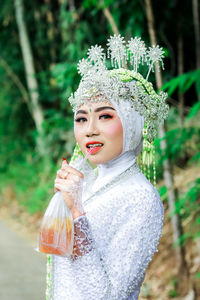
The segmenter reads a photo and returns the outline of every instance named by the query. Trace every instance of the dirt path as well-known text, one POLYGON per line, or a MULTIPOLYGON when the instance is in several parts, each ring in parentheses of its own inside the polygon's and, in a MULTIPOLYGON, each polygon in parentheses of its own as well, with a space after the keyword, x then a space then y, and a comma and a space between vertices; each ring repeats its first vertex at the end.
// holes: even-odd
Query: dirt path
POLYGON ((28 240, 17 234, 16 232, 9 228, 8 224, 4 221, 0 219, 0 238, 1 236, 0 245, 0 300, 45 300, 45 280, 46 257, 36 252, 33 247, 28 241, 28 240))

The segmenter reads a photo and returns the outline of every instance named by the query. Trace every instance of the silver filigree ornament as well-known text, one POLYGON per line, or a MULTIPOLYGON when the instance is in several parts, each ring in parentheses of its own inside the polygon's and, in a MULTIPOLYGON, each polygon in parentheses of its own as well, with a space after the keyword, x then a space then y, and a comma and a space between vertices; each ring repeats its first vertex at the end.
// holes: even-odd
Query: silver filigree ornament
POLYGON ((153 69, 154 64, 157 64, 159 70, 159 62, 161 62, 163 70, 164 68, 163 60, 164 56, 164 51, 157 45, 158 46, 149 47, 149 51, 148 49, 146 57, 147 61, 148 66, 149 64, 149 70, 146 79, 147 81, 150 73, 150 71, 154 71, 154 67, 153 69))
POLYGON ((78 73, 82 76, 83 76, 88 73, 88 72, 92 66, 91 66, 90 62, 86 59, 83 58, 83 59, 79 61, 77 69, 78 69, 78 73))
POLYGON ((119 35, 113 35, 115 36, 111 36, 108 40, 107 47, 108 45, 108 59, 110 56, 111 60, 111 65, 116 68, 119 67, 119 68, 124 67, 124 65, 126 58, 126 50, 124 38, 119 35))
POLYGON ((147 139, 150 143, 155 137, 157 127, 167 118, 168 112, 168 105, 166 104, 167 94, 163 92, 157 94, 154 89, 152 83, 147 80, 151 71, 154 71, 154 64, 160 65, 164 68, 162 58, 163 60, 164 52, 162 48, 158 46, 154 46, 147 49, 144 42, 139 37, 131 38, 126 44, 124 38, 120 35, 114 35, 109 38, 107 44, 107 57, 102 47, 97 45, 91 47, 88 51, 88 57, 79 61, 78 66, 78 71, 82 77, 78 88, 76 92, 70 96, 69 101, 74 112, 83 104, 89 101, 94 102, 98 102, 100 101, 112 103, 112 101, 119 103, 122 101, 130 101, 132 105, 131 105, 140 115, 144 116, 144 119, 147 125, 147 139), (149 69, 147 73, 146 79, 138 71, 139 65, 145 63, 149 69), (108 70, 106 66, 106 61, 109 57, 113 68, 112 70, 108 70), (133 68, 133 70, 124 69, 128 61, 133 68))
POLYGON ((94 45, 96 46, 93 46, 89 49, 87 54, 88 54, 89 59, 95 63, 101 62, 103 61, 104 63, 105 59, 105 54, 103 48, 100 46, 94 45))
POLYGON ((144 42, 140 40, 142 39, 140 38, 135 37, 134 40, 132 37, 131 39, 128 43, 128 54, 126 55, 130 55, 130 62, 133 66, 135 72, 137 72, 140 62, 144 62, 146 54, 146 47, 144 42))

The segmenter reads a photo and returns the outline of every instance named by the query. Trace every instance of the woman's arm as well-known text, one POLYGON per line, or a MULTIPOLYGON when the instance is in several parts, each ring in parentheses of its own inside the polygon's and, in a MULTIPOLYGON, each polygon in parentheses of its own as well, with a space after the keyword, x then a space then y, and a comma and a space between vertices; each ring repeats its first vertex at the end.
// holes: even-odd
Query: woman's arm
POLYGON ((93 241, 89 228, 87 218, 84 216, 86 215, 79 215, 74 221, 74 246, 72 255, 72 259, 74 260, 88 253, 92 250, 93 245, 92 241, 93 241))

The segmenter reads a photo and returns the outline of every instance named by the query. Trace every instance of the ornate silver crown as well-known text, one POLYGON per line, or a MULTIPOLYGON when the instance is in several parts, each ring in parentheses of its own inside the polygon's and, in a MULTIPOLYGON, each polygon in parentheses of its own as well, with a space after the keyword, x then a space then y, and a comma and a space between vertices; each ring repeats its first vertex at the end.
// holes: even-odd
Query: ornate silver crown
POLYGON ((164 53, 163 49, 158 46, 154 46, 147 49, 144 42, 139 37, 132 38, 126 43, 121 35, 109 37, 107 45, 107 56, 102 47, 97 45, 91 47, 88 51, 88 58, 80 60, 78 64, 78 71, 82 77, 78 88, 76 92, 70 96, 69 101, 72 106, 73 111, 76 111, 83 103, 103 101, 107 102, 130 101, 133 107, 140 115, 144 116, 146 132, 146 137, 149 142, 153 141, 156 134, 157 127, 167 118, 168 112, 168 106, 166 103, 167 93, 162 92, 156 93, 151 82, 148 81, 150 72, 154 70, 154 64, 160 65, 164 68, 162 59, 164 53), (149 68, 145 79, 138 71, 140 64, 146 64, 149 68), (112 65, 110 69, 105 65, 112 65))

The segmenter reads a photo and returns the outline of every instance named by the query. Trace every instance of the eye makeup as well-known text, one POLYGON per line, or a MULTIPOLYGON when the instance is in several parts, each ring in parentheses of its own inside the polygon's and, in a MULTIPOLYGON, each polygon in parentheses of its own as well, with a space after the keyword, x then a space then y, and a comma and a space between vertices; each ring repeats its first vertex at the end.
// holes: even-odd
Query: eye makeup
POLYGON ((88 120, 84 117, 79 117, 75 119, 75 122, 80 122, 78 123, 83 122, 87 121, 88 120))
MULTIPOLYGON (((105 113, 101 115, 100 114, 99 119, 112 119, 113 117, 113 116, 109 114, 105 114, 105 113)), ((75 120, 75 122, 80 122, 78 123, 82 122, 86 122, 87 120, 87 118, 83 117, 77 117, 75 120)))
POLYGON ((99 118, 102 119, 109 119, 113 118, 113 116, 109 114, 102 114, 104 115, 100 115, 99 118))

